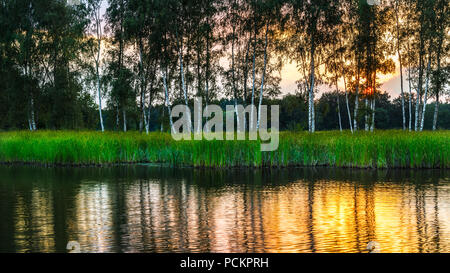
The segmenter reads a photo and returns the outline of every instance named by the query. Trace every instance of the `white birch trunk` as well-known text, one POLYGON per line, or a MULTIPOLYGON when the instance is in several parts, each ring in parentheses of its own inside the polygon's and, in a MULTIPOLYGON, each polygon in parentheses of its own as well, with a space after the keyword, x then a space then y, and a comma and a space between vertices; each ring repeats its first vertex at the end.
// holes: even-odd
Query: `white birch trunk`
POLYGON ((438 94, 436 99, 434 112, 433 125, 432 130, 435 131, 436 131, 437 127, 438 112, 439 108, 439 97, 438 94))
POLYGON ((369 102, 368 104, 368 100, 366 97, 365 102, 365 106, 366 110, 365 117, 365 131, 369 131, 368 115, 367 110, 368 112, 369 102))
POLYGON ((395 14, 396 16, 396 20, 397 40, 397 50, 399 61, 400 70, 401 90, 401 94, 402 112, 403 130, 406 130, 406 125, 405 104, 404 92, 403 83, 403 72, 402 57, 400 47, 400 38, 399 17, 399 9, 398 11, 399 5, 398 0, 396 2, 395 14))
POLYGON ((96 66, 97 87, 97 91, 99 103, 99 116, 102 133, 103 132, 105 131, 102 113, 102 97, 101 93, 100 72, 100 66, 101 46, 102 34, 100 18, 100 10, 98 7, 98 9, 95 16, 95 20, 97 35, 97 39, 98 45, 97 49, 96 66))
POLYGON ((170 123, 171 128, 171 132, 173 132, 175 131, 174 128, 172 116, 170 103, 169 98, 167 82, 167 76, 164 72, 163 75, 163 81, 165 93, 165 101, 168 111, 170 123))
POLYGON ((408 127, 410 132, 412 131, 412 93, 411 78, 410 67, 408 67, 408 72, 409 94, 409 123, 408 127))
POLYGON ((310 66, 311 73, 310 77, 311 77, 310 83, 309 98, 309 109, 310 113, 309 116, 310 122, 309 120, 310 128, 310 132, 313 133, 315 132, 315 122, 314 103, 314 97, 315 77, 315 71, 314 52, 314 45, 312 45, 311 56, 311 68, 310 66))
POLYGON ((37 128, 35 120, 34 104, 34 100, 32 96, 30 100, 31 110, 31 120, 32 130, 35 131, 37 130, 37 128))
POLYGON ((340 103, 339 94, 337 90, 337 102, 338 114, 339 126, 341 133, 343 130, 342 125, 341 112, 340 107, 340 103))
POLYGON ((126 132, 127 132, 127 124, 126 111, 127 110, 123 109, 123 131, 126 132))
POLYGON ((372 115, 371 128, 371 132, 374 132, 375 128, 375 121, 376 109, 375 105, 376 103, 375 94, 374 97, 372 101, 372 115))
POLYGON ((428 63, 427 68, 426 83, 425 87, 424 102, 422 110, 422 113, 420 126, 420 130, 422 133, 424 126, 425 116, 427 104, 428 96, 429 82, 430 76, 431 58, 431 54, 430 54, 428 63))
MULTIPOLYGON (((256 31, 255 29, 254 46, 253 57, 252 76, 252 88, 251 105, 254 106, 255 90, 256 86, 256 31)), ((252 107, 252 110, 250 116, 250 122, 249 126, 253 126, 254 122, 254 107, 252 107)), ((256 128, 249 128, 250 131, 254 130, 256 128)))
POLYGON ((354 115, 354 124, 353 128, 355 132, 358 131, 358 122, 357 117, 358 119, 359 98, 359 94, 360 80, 360 72, 359 63, 359 59, 358 57, 357 65, 357 69, 356 88, 355 104, 354 115))
POLYGON ((259 101, 258 112, 257 129, 259 129, 260 125, 261 113, 261 109, 263 97, 264 83, 266 71, 267 61, 267 57, 268 39, 269 23, 268 21, 266 28, 265 40, 264 55, 264 64, 262 78, 261 83, 261 87, 259 101))

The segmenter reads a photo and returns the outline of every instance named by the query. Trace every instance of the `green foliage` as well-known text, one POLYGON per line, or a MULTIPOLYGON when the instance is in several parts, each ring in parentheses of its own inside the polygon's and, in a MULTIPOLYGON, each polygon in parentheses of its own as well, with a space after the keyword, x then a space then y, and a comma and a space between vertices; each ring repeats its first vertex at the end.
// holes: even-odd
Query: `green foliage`
POLYGON ((325 166, 359 168, 450 168, 450 131, 411 133, 399 131, 379 131, 373 134, 362 132, 353 135, 349 132, 340 133, 336 131, 320 132, 315 134, 284 132, 280 133, 280 146, 276 152, 260 152, 260 141, 174 141, 169 134, 163 133, 140 134, 136 132, 122 133, 111 133, 60 131, 43 131, 39 132, 18 132, 0 133, 0 163, 23 163, 84 165, 90 164, 139 163, 160 163, 176 166, 211 167, 216 168, 243 167, 269 167, 310 166, 325 166))

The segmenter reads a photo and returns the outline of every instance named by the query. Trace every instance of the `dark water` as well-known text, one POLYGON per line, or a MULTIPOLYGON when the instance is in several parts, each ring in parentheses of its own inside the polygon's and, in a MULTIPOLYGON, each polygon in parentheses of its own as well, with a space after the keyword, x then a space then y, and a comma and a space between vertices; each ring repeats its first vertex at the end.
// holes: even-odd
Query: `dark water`
POLYGON ((450 252, 450 170, 417 171, 375 171, 328 169, 296 169, 272 171, 213 171, 136 166, 128 167, 73 169, 69 168, 47 169, 28 167, 0 167, 0 252, 66 252, 67 241, 78 240, 83 252, 364 252, 368 241, 378 241, 382 252, 450 252))

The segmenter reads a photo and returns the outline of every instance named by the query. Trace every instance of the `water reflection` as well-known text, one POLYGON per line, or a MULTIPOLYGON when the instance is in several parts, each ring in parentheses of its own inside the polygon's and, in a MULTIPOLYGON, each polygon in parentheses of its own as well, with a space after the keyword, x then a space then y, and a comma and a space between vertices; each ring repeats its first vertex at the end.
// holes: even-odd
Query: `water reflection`
POLYGON ((450 183, 448 170, 409 171, 373 171, 330 169, 305 169, 249 171, 230 170, 214 171, 135 166, 104 169, 44 169, 28 167, 0 167, 0 252, 64 252, 68 241, 75 240, 79 242, 84 252, 364 252, 368 241, 379 241, 383 252, 450 252, 450 183))

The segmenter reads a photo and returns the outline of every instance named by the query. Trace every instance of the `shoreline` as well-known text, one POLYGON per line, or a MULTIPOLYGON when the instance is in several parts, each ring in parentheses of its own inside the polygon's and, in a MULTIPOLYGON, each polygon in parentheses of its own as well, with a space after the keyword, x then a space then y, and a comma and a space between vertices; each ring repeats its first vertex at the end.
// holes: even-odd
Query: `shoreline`
POLYGON ((99 168, 97 169, 116 167, 133 167, 137 166, 166 168, 179 169, 206 170, 215 170, 219 171, 228 170, 282 170, 307 169, 319 169, 323 168, 328 169, 357 170, 368 170, 372 171, 381 170, 450 170, 450 167, 440 168, 435 168, 423 167, 419 168, 401 167, 365 167, 355 166, 351 167, 347 166, 317 165, 294 165, 296 164, 285 166, 233 166, 229 167, 209 166, 201 166, 185 165, 175 166, 165 163, 143 162, 128 162, 106 163, 101 164, 93 163, 51 163, 29 162, 24 162, 19 161, 15 162, 0 162, 0 166, 25 166, 45 168, 75 168, 73 169, 82 168, 99 168))

